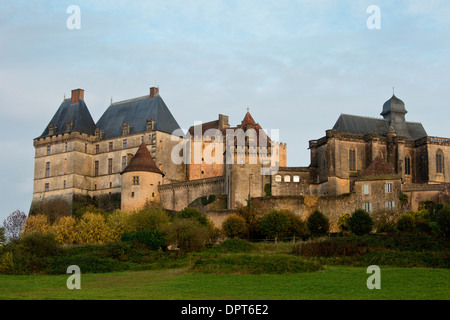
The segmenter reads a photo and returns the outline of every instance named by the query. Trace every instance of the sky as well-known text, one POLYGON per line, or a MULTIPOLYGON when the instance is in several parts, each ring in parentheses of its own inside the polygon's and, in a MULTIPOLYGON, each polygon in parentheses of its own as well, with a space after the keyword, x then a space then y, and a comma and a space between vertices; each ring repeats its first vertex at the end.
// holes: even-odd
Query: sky
POLYGON ((43 132, 65 96, 69 98, 72 89, 81 88, 85 90, 85 100, 94 121, 98 120, 112 100, 117 101, 148 95, 150 86, 158 86, 160 94, 182 129, 187 129, 196 121, 206 122, 218 119, 218 114, 228 115, 232 127, 241 122, 248 108, 254 119, 266 130, 278 129, 280 141, 287 144, 288 166, 308 166, 310 161, 308 141, 323 137, 326 130, 331 129, 341 113, 379 117, 383 104, 394 94, 405 102, 408 121, 421 122, 430 136, 449 137, 450 65, 450 2, 446 0, 398 0, 394 1, 358 0, 198 0, 118 1, 35 1, 1 0, 0 5, 0 160, 0 224, 13 210, 29 211, 33 193, 34 153, 33 140, 43 132), (379 8, 380 18, 374 21, 373 11, 367 11, 372 4, 379 8), (376 29, 368 28, 368 21, 380 23, 376 29), (68 9, 72 4, 79 8, 79 15, 68 9), (78 22, 78 28, 69 27, 78 22))

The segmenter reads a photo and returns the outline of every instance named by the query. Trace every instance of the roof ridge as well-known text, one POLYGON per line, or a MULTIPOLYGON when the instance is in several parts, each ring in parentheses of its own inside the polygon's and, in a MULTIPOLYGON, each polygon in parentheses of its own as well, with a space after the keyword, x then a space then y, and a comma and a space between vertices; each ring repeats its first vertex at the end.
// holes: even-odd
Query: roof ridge
POLYGON ((149 95, 145 95, 145 96, 138 97, 125 100, 114 102, 110 104, 111 106, 114 105, 125 103, 131 102, 134 101, 143 100, 145 98, 149 98, 149 95))

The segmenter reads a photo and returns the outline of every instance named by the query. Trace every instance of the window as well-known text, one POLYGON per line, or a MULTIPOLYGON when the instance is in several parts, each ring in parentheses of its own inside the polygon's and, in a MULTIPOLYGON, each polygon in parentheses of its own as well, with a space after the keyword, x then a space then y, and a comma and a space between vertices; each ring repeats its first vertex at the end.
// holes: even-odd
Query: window
POLYGON ((411 158, 408 154, 405 158, 405 175, 411 175, 411 158))
POLYGON ((395 202, 393 201, 386 201, 385 204, 385 209, 389 210, 393 210, 395 207, 395 202))
POLYGON ((98 176, 99 174, 99 161, 95 161, 94 172, 94 176, 98 176))
POLYGON ((109 182, 109 188, 112 188, 112 182, 109 182))
POLYGON ((392 183, 385 183, 385 193, 392 193, 392 183))
POLYGON ((133 179, 133 184, 135 185, 139 185, 139 176, 134 176, 133 179))
POLYGON ((122 171, 125 170, 125 169, 127 165, 127 158, 128 157, 124 156, 122 158, 122 171))
POLYGON ((372 210, 372 204, 369 202, 365 202, 362 207, 362 209, 366 210, 365 211, 370 213, 372 210))
POLYGON ((122 126, 122 135, 124 136, 128 134, 129 134, 129 128, 130 128, 128 123, 123 123, 122 126))
POLYGON ((152 131, 153 129, 153 120, 149 118, 147 119, 146 120, 146 131, 152 131))
POLYGON ((152 192, 152 198, 154 198, 155 194, 154 196, 154 192, 152 192))
POLYGON ((436 173, 443 173, 443 162, 444 158, 443 154, 441 150, 439 150, 436 155, 436 173))
POLYGON ((275 182, 281 182, 282 180, 282 179, 281 175, 275 175, 275 182))
POLYGON ((97 184, 94 185, 94 190, 97 190, 97 184))
POLYGON ((145 136, 141 136, 141 143, 143 143, 145 138, 145 136))
POLYGON ((123 149, 126 149, 127 147, 127 139, 124 139, 123 142, 123 149))
POLYGON ((356 150, 354 149, 350 149, 349 152, 349 171, 356 171, 356 150))
POLYGON ((50 124, 48 128, 49 130, 49 135, 54 135, 56 132, 56 126, 52 124, 50 124))
POLYGON ((45 190, 46 192, 49 191, 49 183, 45 183, 45 190))
POLYGON ((46 162, 45 177, 50 177, 50 162, 46 162))
POLYGON ((293 178, 293 182, 295 183, 299 183, 300 181, 300 176, 296 175, 294 175, 293 178))
POLYGON ((66 131, 72 131, 73 129, 73 122, 69 121, 67 121, 66 124, 66 131))
POLYGON ((369 195, 370 193, 370 188, 369 184, 365 184, 364 187, 364 195, 369 195))
POLYGON ((99 152, 99 144, 97 144, 95 148, 95 151, 97 155, 99 152))
POLYGON ((110 158, 108 160, 108 174, 112 174, 113 170, 113 160, 114 159, 110 158))
POLYGON ((87 143, 85 143, 85 153, 87 153, 87 143))
POLYGON ((291 181, 291 177, 289 175, 285 175, 284 178, 284 182, 290 182, 291 181))
POLYGON ((113 142, 109 142, 109 151, 113 151, 113 142))
POLYGON ((47 155, 50 155, 51 153, 51 146, 49 145, 47 145, 47 155))
POLYGON ((68 173, 67 172, 67 159, 64 159, 64 174, 68 173))
POLYGON ((134 198, 134 192, 132 192, 131 195, 132 198, 134 198))
POLYGON ((65 146, 65 152, 69 151, 68 150, 68 144, 66 141, 65 146))
POLYGON ((64 180, 63 183, 63 187, 65 190, 66 186, 66 180, 64 180))

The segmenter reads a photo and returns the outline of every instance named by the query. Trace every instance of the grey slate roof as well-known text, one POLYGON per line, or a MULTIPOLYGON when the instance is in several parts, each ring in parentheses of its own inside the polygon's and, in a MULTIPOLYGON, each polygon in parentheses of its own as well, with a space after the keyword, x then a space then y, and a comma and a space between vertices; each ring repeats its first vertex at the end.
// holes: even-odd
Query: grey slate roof
MULTIPOLYGON (((385 119, 372 118, 345 114, 341 114, 333 128, 333 129, 338 130, 344 133, 359 134, 377 133, 381 136, 385 136, 389 128, 389 121, 385 119)), ((427 136, 427 134, 421 123, 411 122, 405 122, 406 132, 397 132, 397 135, 402 135, 408 140, 416 140, 427 136)), ((396 129, 394 123, 394 129, 396 129)))
POLYGON ((156 123, 153 129, 171 134, 176 130, 180 128, 177 122, 162 99, 159 95, 151 99, 149 95, 138 98, 119 102, 111 104, 96 124, 98 128, 102 130, 102 139, 108 139, 122 136, 122 123, 128 123, 130 127, 129 134, 141 133, 146 131, 146 119, 152 118, 156 123))
POLYGON ((56 126, 55 134, 61 134, 67 132, 66 127, 67 122, 70 121, 74 124, 71 131, 76 131, 81 133, 85 133, 90 135, 94 135, 95 130, 96 126, 88 109, 84 101, 80 99, 78 103, 71 104, 71 98, 64 100, 42 134, 38 138, 44 137, 49 135, 49 125, 52 124, 56 126))

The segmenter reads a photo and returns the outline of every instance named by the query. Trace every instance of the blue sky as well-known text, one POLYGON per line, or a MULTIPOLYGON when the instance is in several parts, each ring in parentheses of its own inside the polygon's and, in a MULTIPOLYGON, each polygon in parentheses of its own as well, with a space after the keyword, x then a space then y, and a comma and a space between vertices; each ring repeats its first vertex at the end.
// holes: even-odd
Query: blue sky
POLYGON ((280 140, 288 144, 288 166, 309 166, 308 140, 321 138, 342 113, 379 117, 383 103, 391 97, 394 85, 396 95, 406 103, 408 121, 421 121, 429 135, 450 137, 449 124, 450 24, 450 3, 444 0, 344 1, 321 0, 309 1, 220 0, 98 1, 18 1, 2 0, 0 4, 0 147, 3 152, 0 162, 2 181, 0 188, 0 224, 15 208, 28 212, 31 201, 34 164, 33 139, 41 134, 62 101, 75 88, 85 88, 85 100, 96 122, 108 106, 111 98, 115 101, 146 95, 150 86, 159 86, 161 95, 181 127, 186 129, 196 121, 209 121, 217 119, 219 113, 229 115, 232 126, 238 124, 243 118, 247 108, 264 129, 280 129, 280 140), (81 12, 81 30, 69 30, 66 25, 69 5, 79 5, 81 12), (381 8, 381 30, 369 30, 365 24, 370 15, 366 11, 371 4, 381 8))

